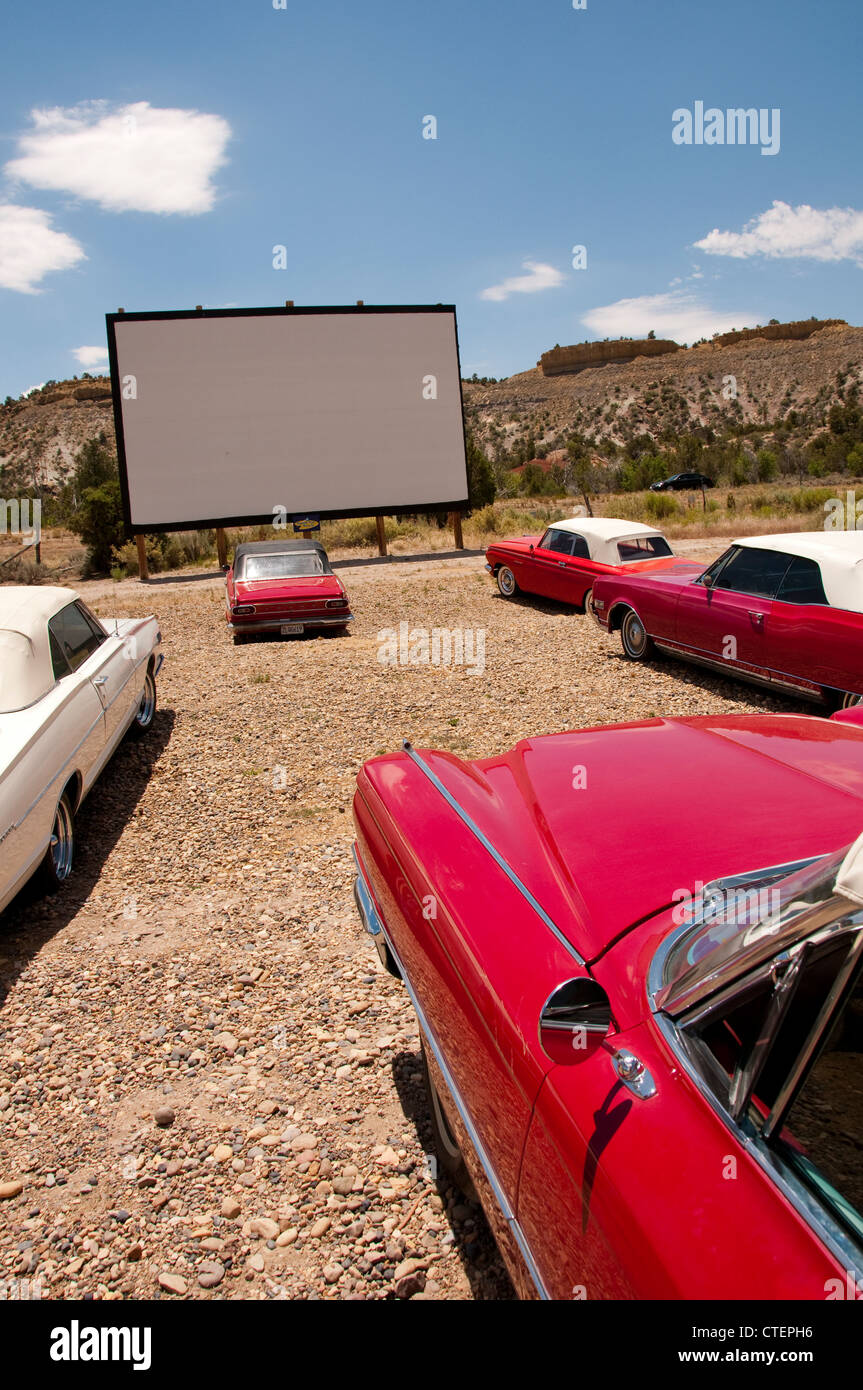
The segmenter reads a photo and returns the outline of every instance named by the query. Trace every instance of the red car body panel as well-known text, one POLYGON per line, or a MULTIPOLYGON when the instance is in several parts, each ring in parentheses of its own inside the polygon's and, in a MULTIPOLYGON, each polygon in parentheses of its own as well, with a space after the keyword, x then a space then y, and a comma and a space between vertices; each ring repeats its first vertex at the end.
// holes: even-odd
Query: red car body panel
POLYGON ((863 694, 863 614, 823 605, 796 604, 704 586, 696 581, 705 567, 680 561, 677 570, 655 575, 625 573, 598 579, 594 586, 594 612, 598 622, 609 632, 619 627, 626 609, 633 609, 658 647, 680 657, 706 662, 723 670, 799 692, 804 697, 820 699, 826 690, 863 694), (737 652, 727 641, 733 636, 737 652))
MULTIPOLYGON (((468 764, 447 753, 418 755, 560 930, 555 936, 489 850, 407 751, 374 759, 360 770, 354 804, 360 867, 429 1039, 445 1065, 473 1128, 466 1130, 461 1108, 448 1113, 519 1291, 561 1298, 824 1298, 825 1280, 845 1277, 838 1261, 756 1161, 749 1157, 679 1063, 650 1010, 645 981, 657 949, 676 928, 672 913, 675 891, 690 884, 838 850, 857 838, 863 824, 863 728, 859 722, 780 715, 655 720, 530 739, 504 755, 468 764), (635 1049, 656 1080, 656 1094, 646 1102, 623 1088, 604 1046, 574 1065, 554 1064, 540 1045, 539 1014, 561 982, 589 976, 604 987, 612 1004, 614 1045, 635 1049), (694 774, 699 788, 744 788, 730 815, 705 818, 692 813, 694 774), (737 1158, 737 1180, 722 1176, 729 1153, 737 1158)), ((431 1066, 443 1100, 447 1078, 431 1066)))
POLYGON ((538 546, 542 536, 527 536, 519 539, 496 542, 487 548, 486 562, 493 574, 502 563, 510 567, 520 588, 524 591, 582 607, 586 594, 600 577, 614 575, 622 571, 657 572, 675 568, 681 562, 672 556, 658 557, 641 561, 630 561, 620 565, 611 565, 577 556, 565 556, 538 546))

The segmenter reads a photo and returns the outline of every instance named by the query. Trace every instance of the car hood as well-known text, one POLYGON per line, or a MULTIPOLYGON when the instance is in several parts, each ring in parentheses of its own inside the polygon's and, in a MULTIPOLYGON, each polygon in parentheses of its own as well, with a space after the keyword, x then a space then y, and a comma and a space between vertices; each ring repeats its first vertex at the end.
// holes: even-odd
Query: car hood
MULTIPOLYGON (((630 928, 672 904, 681 889, 693 894, 711 879, 835 850, 853 841, 863 829, 863 729, 813 716, 768 715, 670 718, 570 732, 523 741, 507 754, 471 763, 442 752, 421 753, 427 764, 505 859, 581 955, 589 962, 630 928)), ((430 782, 404 752, 369 762, 364 770, 419 858, 440 862, 441 871, 457 877, 459 845, 467 831, 430 782)), ((477 901, 483 911, 493 902, 494 862, 489 855, 489 879, 477 901)))
POLYGON ((340 582, 335 575, 317 575, 313 576, 299 576, 279 579, 237 580, 234 587, 237 595, 250 602, 262 602, 296 598, 324 598, 341 596, 343 592, 340 582))

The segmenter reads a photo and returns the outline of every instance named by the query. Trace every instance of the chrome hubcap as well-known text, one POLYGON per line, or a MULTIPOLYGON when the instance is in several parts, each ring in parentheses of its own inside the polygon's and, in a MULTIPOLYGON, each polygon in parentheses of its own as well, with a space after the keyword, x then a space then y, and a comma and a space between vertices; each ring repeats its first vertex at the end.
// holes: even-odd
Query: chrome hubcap
POLYGON ((841 704, 841 708, 849 708, 857 706, 863 703, 863 696, 847 692, 843 697, 841 704))
POLYGON ((633 655, 641 655, 645 649, 646 636, 644 628, 639 619, 634 615, 630 614, 625 621, 625 634, 627 646, 633 655))
POLYGON ((148 674, 146 678, 141 700, 136 717, 136 722, 141 728, 145 728, 149 725, 153 718, 155 707, 155 685, 152 675, 148 674))
POLYGON ((510 596, 513 594, 515 587, 514 577, 509 569, 504 568, 499 571, 498 578, 499 587, 502 593, 506 596, 510 596))
POLYGON ((62 800, 57 807, 50 844, 53 867, 58 882, 67 878, 71 870, 73 851, 73 834, 71 817, 66 802, 62 800))

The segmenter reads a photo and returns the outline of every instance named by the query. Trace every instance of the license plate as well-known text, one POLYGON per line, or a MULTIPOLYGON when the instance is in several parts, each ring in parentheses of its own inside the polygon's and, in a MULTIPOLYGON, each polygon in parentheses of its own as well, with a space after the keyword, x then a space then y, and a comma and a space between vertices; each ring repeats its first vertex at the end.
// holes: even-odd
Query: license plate
POLYGON ((301 623, 288 623, 281 625, 281 635, 295 635, 302 634, 304 630, 304 625, 301 623))

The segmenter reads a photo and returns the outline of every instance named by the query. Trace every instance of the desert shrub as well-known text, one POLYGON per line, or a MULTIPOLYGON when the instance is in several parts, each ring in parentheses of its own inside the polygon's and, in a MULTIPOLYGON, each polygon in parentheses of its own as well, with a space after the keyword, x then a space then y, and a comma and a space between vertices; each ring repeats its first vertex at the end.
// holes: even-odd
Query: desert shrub
POLYGON ((474 512, 472 519, 472 523, 474 528, 480 532, 497 533, 498 529, 498 521, 494 506, 493 504, 489 504, 474 512))
POLYGON ((660 520, 680 516, 680 509, 677 499, 665 493, 659 493, 647 492, 644 503, 644 510, 649 517, 654 520, 660 520))

